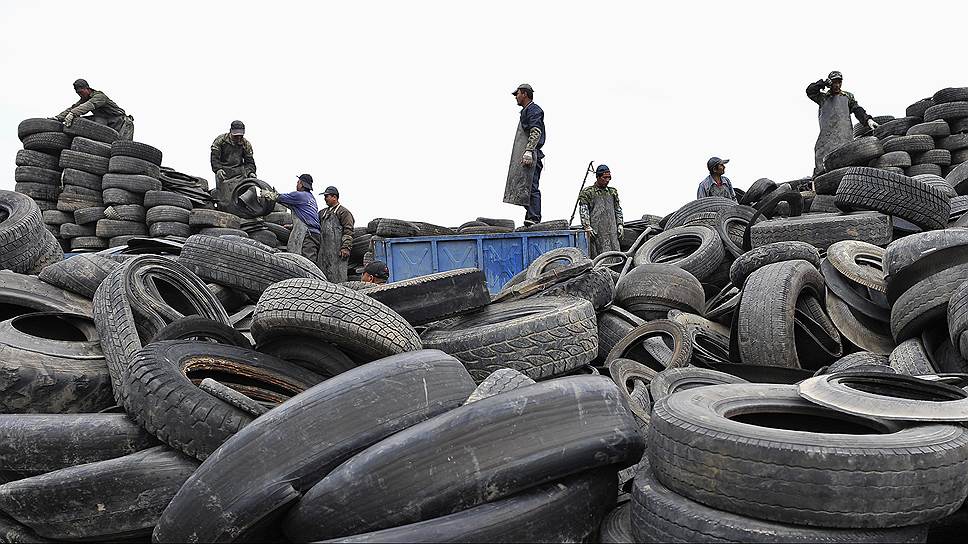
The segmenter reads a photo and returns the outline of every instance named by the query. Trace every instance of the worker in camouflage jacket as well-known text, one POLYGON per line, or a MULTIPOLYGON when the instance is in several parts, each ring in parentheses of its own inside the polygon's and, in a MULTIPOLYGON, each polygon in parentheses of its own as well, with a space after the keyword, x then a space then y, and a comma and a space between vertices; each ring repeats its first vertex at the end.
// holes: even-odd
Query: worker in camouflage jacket
POLYGON ((878 125, 858 103, 853 94, 842 89, 843 75, 838 71, 831 71, 825 79, 821 79, 809 85, 806 89, 807 96, 819 106, 818 115, 820 130, 815 146, 815 176, 824 172, 823 160, 830 152, 853 140, 853 128, 850 118, 852 113, 862 125, 866 125, 873 130, 878 125))
POLYGON ((73 88, 80 99, 62 112, 53 118, 64 123, 65 127, 70 127, 76 119, 81 117, 110 127, 119 133, 119 138, 123 140, 132 140, 134 129, 133 117, 129 115, 103 92, 91 88, 85 79, 77 79, 73 84, 73 88))
POLYGON ((221 182, 227 179, 239 177, 256 177, 256 165, 254 160, 252 144, 244 137, 245 126, 241 121, 236 120, 231 123, 229 132, 219 135, 212 143, 210 160, 212 169, 216 176, 216 181, 221 182))
POLYGON ((590 258, 606 252, 620 250, 620 240, 623 234, 624 226, 623 214, 617 189, 609 186, 611 175, 608 165, 599 165, 596 169, 596 181, 594 185, 583 189, 579 194, 578 200, 579 210, 582 226, 591 233, 589 248, 590 258))

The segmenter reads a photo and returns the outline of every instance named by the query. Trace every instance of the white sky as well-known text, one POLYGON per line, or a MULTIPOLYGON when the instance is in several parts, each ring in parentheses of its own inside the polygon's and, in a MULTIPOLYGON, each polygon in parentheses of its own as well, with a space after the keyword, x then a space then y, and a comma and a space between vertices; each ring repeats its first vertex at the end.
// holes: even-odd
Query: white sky
POLYGON ((481 215, 523 220, 523 208, 501 203, 518 109, 510 92, 522 81, 534 85, 536 102, 547 112, 546 166, 541 182, 545 219, 568 217, 589 160, 610 165, 628 220, 645 213, 665 214, 692 198, 711 155, 730 159, 726 174, 742 189, 761 176, 784 182, 812 172, 817 107, 805 97, 804 87, 836 68, 845 74, 845 85, 871 114, 902 116, 907 105, 944 87, 968 85, 963 32, 957 30, 968 12, 966 2, 935 2, 918 6, 907 2, 641 2, 163 2, 27 2, 6 2, 0 20, 0 71, 6 84, 0 114, 0 155, 10 162, 0 188, 12 190, 17 122, 28 117, 54 115, 76 99, 70 83, 82 76, 135 117, 135 139, 163 149, 165 166, 213 179, 208 160, 210 142, 236 118, 245 121, 261 177, 282 190, 292 190, 298 173, 312 173, 317 192, 334 183, 359 223, 382 215, 454 226, 481 215))

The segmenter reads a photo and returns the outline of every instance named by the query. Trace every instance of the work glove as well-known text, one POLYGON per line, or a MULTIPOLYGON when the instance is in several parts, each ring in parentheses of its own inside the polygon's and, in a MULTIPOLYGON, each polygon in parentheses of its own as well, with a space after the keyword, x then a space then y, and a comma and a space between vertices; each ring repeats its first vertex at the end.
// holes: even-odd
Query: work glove
POLYGON ((585 229, 589 234, 591 236, 596 236, 596 232, 595 231, 592 227, 588 226, 586 226, 585 229))
POLYGON ((350 250, 345 248, 341 248, 339 254, 341 258, 341 259, 346 260, 350 255, 350 250))
POLYGON ((224 169, 220 169, 216 171, 216 176, 221 179, 224 180, 226 177, 226 173, 224 169))
POLYGON ((831 80, 829 79, 824 79, 824 87, 827 88, 831 87, 831 80))
POLYGON ((248 178, 256 178, 256 174, 253 172, 248 172, 246 176, 248 178))
POLYGON ((534 155, 533 151, 527 150, 529 151, 525 151, 522 157, 521 162, 522 165, 529 168, 534 165, 534 155))
POLYGON ((869 118, 871 119, 868 119, 868 125, 872 130, 877 128, 880 125, 876 122, 875 122, 873 118, 869 118))
POLYGON ((276 192, 271 190, 266 190, 262 192, 263 199, 264 198, 270 201, 276 201, 280 195, 276 192))
POLYGON ((623 237, 624 229, 624 225, 620 224, 617 227, 618 237, 621 238, 623 237))
POLYGON ((69 112, 65 117, 63 123, 65 127, 70 127, 75 119, 75 114, 74 116, 73 112, 69 112))

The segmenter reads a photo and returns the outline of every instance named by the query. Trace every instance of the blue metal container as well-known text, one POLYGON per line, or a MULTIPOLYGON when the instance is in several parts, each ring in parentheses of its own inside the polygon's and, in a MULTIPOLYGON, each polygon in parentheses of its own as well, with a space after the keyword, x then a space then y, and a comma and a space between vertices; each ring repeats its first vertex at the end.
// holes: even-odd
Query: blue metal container
POLYGON ((519 232, 500 234, 435 236, 379 239, 374 237, 374 257, 388 265, 391 282, 403 280, 423 275, 462 268, 477 268, 484 271, 489 291, 493 294, 498 293, 511 277, 523 270, 537 257, 551 250, 564 247, 576 247, 588 254, 588 234, 582 230, 563 230, 540 232, 519 232))

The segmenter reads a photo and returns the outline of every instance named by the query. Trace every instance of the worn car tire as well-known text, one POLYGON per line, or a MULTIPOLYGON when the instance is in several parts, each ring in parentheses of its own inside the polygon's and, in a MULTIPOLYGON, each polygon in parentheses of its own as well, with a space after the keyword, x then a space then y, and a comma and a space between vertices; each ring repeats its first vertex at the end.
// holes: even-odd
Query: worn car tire
POLYGON ((769 264, 794 260, 806 260, 819 269, 820 263, 820 256, 817 248, 805 242, 793 241, 784 241, 759 246, 741 255, 731 264, 729 274, 732 284, 741 288, 747 277, 755 271, 769 264))
POLYGON ((940 190, 904 176, 869 168, 858 168, 849 170, 837 190, 837 205, 848 209, 877 211, 902 218, 924 229, 943 229, 947 224, 950 211, 950 203, 940 190))
POLYGON ((103 157, 71 150, 63 150, 60 155, 59 167, 63 169, 75 169, 95 175, 102 176, 108 172, 108 160, 103 157))
POLYGON ((142 175, 153 178, 160 178, 160 166, 145 160, 137 158, 119 155, 115 155, 110 158, 108 166, 108 171, 114 174, 142 175))
POLYGON ((98 286, 112 271, 121 266, 118 262, 108 259, 96 254, 80 254, 47 267, 40 273, 39 278, 47 283, 85 297, 92 300, 98 286))
POLYGON ((687 312, 703 315, 705 303, 705 297, 701 283, 688 272, 674 265, 662 264, 644 264, 634 268, 618 281, 615 291, 615 303, 644 320, 660 319, 665 317, 669 309, 677 309, 687 312))
POLYGON ((64 135, 78 136, 105 143, 111 143, 118 140, 119 136, 117 131, 110 127, 82 117, 77 117, 70 127, 63 127, 64 135))
POLYGON ((149 145, 139 142, 124 140, 117 140, 112 142, 110 156, 114 157, 118 156, 131 157, 143 160, 159 166, 161 165, 163 156, 161 151, 149 145))
POLYGON ((421 276, 410 279, 381 285, 365 290, 365 294, 389 307, 413 325, 420 325, 480 309, 490 302, 490 297, 483 272, 477 269, 459 269, 421 276))
POLYGON ((162 190, 155 191, 147 191, 144 196, 144 207, 149 208, 160 206, 174 206, 188 210, 192 209, 192 201, 187 197, 178 193, 162 190))
POLYGON ((120 189, 138 194, 141 201, 139 204, 143 203, 144 195, 147 191, 162 190, 162 183, 156 178, 144 175, 108 173, 102 177, 102 188, 107 189, 111 188, 120 189))

